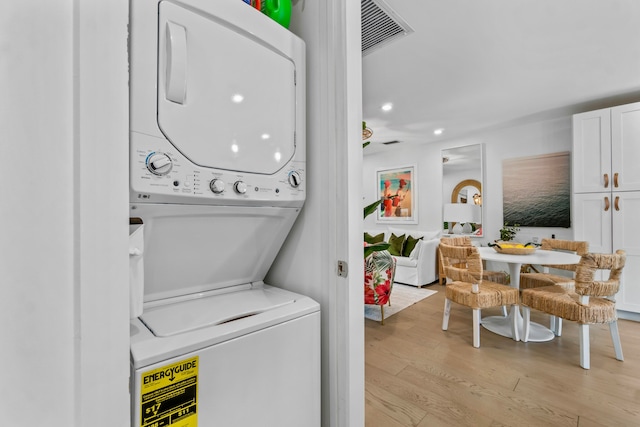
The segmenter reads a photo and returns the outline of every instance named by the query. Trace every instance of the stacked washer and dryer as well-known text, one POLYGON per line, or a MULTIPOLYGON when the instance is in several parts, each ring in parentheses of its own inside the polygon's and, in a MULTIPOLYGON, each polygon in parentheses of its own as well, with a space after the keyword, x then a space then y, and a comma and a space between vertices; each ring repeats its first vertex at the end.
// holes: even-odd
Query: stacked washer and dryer
POLYGON ((131 0, 130 17, 130 215, 135 238, 130 249, 134 307, 131 322, 131 370, 132 426, 176 427, 243 426, 311 426, 320 425, 320 306, 310 298, 262 282, 304 203, 306 190, 305 155, 305 67, 304 42, 241 0, 131 0))

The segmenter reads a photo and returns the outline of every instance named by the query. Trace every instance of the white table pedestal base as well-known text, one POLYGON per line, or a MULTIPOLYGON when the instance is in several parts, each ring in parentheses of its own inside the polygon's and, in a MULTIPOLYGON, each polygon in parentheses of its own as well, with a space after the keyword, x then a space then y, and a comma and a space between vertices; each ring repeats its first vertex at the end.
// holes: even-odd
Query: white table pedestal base
MULTIPOLYGON (((508 317, 498 316, 491 316, 482 318, 481 323, 484 328, 499 335, 514 339, 514 338, 511 332, 511 313, 508 317)), ((553 340, 555 337, 554 333, 549 329, 540 324, 534 322, 530 322, 529 342, 544 342, 553 340)), ((523 336, 524 322, 519 310, 517 310, 517 324, 520 341, 523 336)))
MULTIPOLYGON (((559 251, 537 250, 532 254, 526 255, 515 255, 498 253, 490 247, 479 247, 478 250, 483 260, 508 263, 511 281, 510 285, 515 289, 519 289, 520 272, 523 261, 530 264, 552 265, 567 264, 577 264, 580 260, 580 256, 573 253, 559 251)), ((519 309, 510 311, 516 313, 519 337, 513 337, 511 331, 510 317, 492 316, 484 318, 481 321, 484 328, 497 334, 517 340, 523 338, 523 319, 519 309)), ((549 329, 537 323, 531 322, 528 341, 537 342, 551 341, 555 337, 554 333, 549 329)))

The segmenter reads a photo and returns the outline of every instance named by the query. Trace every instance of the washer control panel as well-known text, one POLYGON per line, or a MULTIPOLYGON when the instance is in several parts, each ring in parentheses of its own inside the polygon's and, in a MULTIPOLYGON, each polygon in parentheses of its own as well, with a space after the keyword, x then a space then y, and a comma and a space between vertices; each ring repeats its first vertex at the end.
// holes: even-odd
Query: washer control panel
POLYGON ((161 176, 166 175, 171 171, 173 164, 171 158, 168 154, 160 152, 151 152, 147 157, 145 161, 146 166, 149 171, 155 175, 161 176))
POLYGON ((305 198, 305 163, 294 159, 284 164, 282 169, 271 175, 230 171, 201 167, 194 164, 173 147, 151 136, 132 132, 131 138, 130 167, 131 202, 169 203, 224 204, 249 204, 263 205, 267 202, 274 206, 301 206, 305 198))

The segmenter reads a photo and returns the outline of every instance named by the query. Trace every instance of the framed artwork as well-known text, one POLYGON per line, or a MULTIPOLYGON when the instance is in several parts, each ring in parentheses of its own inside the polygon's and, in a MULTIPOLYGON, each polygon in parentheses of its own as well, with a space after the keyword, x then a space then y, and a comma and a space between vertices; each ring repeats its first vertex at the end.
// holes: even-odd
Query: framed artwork
POLYGON ((376 173, 376 185, 379 196, 382 201, 376 215, 376 221, 379 223, 417 223, 417 213, 416 170, 416 166, 407 166, 398 168, 378 170, 376 173))
POLYGON ((571 199, 570 152, 560 152, 544 155, 503 160, 503 221, 511 225, 518 224, 523 227, 560 227, 569 228, 571 224, 571 214, 570 209, 571 199))

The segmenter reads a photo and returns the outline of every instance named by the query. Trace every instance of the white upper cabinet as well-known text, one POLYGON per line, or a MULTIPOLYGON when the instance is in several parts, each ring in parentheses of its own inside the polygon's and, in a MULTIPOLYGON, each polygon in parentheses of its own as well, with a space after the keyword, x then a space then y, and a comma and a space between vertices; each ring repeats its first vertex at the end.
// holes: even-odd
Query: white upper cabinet
POLYGON ((610 187, 608 182, 611 171, 611 128, 610 109, 604 109, 573 115, 573 181, 573 193, 586 193, 607 191, 610 187))
POLYGON ((611 109, 611 122, 612 150, 611 163, 612 191, 629 191, 640 190, 640 168, 638 164, 640 160, 640 102, 616 107, 611 109))
POLYGON ((573 193, 579 193, 614 191, 627 191, 640 190, 640 169, 636 164, 640 156, 640 102, 617 107, 598 110, 575 115, 573 119, 574 144, 573 149, 573 193))

